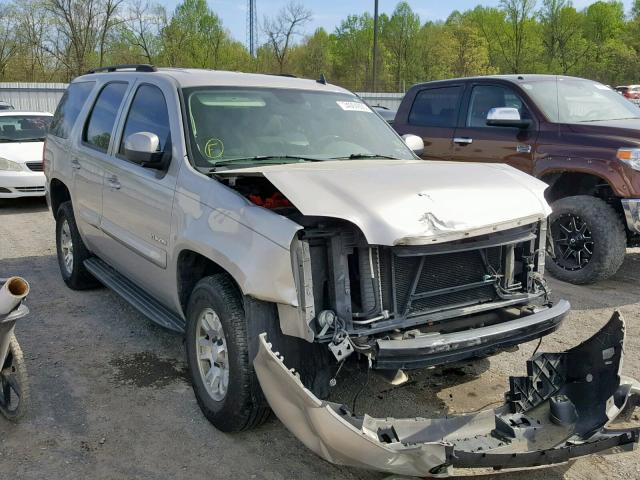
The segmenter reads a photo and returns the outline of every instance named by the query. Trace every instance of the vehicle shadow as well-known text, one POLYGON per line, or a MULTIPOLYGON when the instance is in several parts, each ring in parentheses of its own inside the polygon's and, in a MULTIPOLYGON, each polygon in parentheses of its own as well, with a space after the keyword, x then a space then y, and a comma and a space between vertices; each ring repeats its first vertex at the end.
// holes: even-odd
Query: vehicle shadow
POLYGON ((0 216, 5 215, 9 215, 23 213, 33 213, 46 211, 48 207, 44 197, 25 197, 27 198, 11 199, 0 199, 0 216))

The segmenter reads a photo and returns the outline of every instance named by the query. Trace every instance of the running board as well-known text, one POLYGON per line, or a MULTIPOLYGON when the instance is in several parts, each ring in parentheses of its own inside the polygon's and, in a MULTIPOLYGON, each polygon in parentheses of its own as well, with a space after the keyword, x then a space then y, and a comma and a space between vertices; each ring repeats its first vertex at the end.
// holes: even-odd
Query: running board
POLYGON ((85 260, 84 264, 88 271, 102 283, 120 296, 141 313, 159 325, 173 331, 184 333, 185 327, 185 323, 182 318, 164 306, 135 284, 101 260, 95 257, 85 260))

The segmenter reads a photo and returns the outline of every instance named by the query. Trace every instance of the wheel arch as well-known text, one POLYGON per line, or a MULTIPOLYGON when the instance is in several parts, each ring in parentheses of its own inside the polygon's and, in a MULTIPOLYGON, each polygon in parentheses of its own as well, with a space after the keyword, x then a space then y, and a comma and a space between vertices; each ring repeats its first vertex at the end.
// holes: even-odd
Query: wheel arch
POLYGON ((57 219, 58 210, 61 204, 67 201, 71 201, 71 197, 70 192, 68 188, 64 182, 56 178, 52 178, 49 185, 49 190, 50 204, 53 216, 57 219))
POLYGON ((605 200, 616 197, 613 186, 607 179, 601 176, 591 173, 576 171, 559 170, 544 172, 539 178, 550 186, 545 193, 547 200, 551 202, 567 197, 579 195, 588 195, 600 198, 605 200))
POLYGON ((218 263, 212 260, 208 257, 194 250, 185 248, 179 252, 177 256, 176 269, 177 293, 182 313, 186 316, 188 302, 191 294, 198 281, 208 276, 221 273, 228 275, 232 282, 235 286, 239 295, 244 295, 243 291, 235 277, 226 269, 218 263))

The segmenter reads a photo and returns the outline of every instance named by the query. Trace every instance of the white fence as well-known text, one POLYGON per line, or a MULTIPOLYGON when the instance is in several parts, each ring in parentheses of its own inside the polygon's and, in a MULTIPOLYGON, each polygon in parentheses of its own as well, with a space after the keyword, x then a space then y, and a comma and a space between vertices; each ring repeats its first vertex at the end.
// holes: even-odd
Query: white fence
POLYGON ((392 110, 397 110, 401 102, 404 95, 403 93, 381 93, 361 92, 356 93, 367 103, 372 106, 382 106, 388 108, 392 110))
POLYGON ((67 86, 65 83, 36 83, 0 82, 0 100, 13 105, 16 110, 27 111, 41 111, 53 113, 67 86))

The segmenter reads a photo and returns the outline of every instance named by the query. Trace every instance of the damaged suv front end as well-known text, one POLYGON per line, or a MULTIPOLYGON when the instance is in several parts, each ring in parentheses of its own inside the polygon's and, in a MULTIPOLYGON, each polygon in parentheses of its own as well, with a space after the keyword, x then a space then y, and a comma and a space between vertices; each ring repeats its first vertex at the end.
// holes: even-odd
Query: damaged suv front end
POLYGON ((586 454, 637 443, 637 430, 611 431, 605 429, 637 390, 634 383, 620 379, 624 325, 617 315, 593 340, 562 354, 536 354, 528 364, 528 376, 513 378, 503 407, 474 414, 433 419, 418 418, 400 419, 357 416, 343 405, 322 400, 345 362, 363 358, 371 370, 390 371, 424 368, 485 356, 548 335, 558 328, 570 307, 566 300, 552 301, 543 275, 550 209, 544 198, 545 184, 506 165, 424 162, 416 158, 399 137, 358 98, 340 89, 301 85, 300 89, 224 88, 195 87, 183 90, 193 166, 216 181, 209 194, 215 209, 209 216, 192 214, 201 206, 183 200, 180 224, 189 226, 206 216, 214 247, 211 258, 233 277, 244 298, 248 351, 264 396, 277 416, 306 446, 328 461, 400 474, 446 476, 456 467, 526 467, 557 463, 586 454), (224 122, 244 128, 224 131, 224 122))

